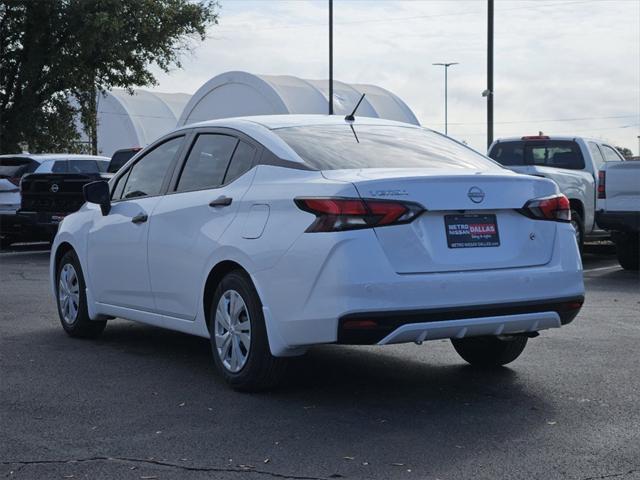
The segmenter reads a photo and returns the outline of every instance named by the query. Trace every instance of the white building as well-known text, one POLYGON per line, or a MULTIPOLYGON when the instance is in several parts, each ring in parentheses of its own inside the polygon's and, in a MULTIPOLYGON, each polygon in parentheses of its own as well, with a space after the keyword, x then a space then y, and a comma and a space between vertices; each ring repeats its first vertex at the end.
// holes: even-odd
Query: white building
POLYGON ((143 147, 162 135, 176 128, 177 122, 184 108, 191 96, 183 93, 159 93, 142 90, 135 90, 133 96, 125 90, 115 89, 104 95, 98 95, 97 107, 98 115, 98 124, 97 133, 99 155, 111 156, 116 149, 134 147, 143 147))
MULTIPOLYGON (((144 146, 178 126, 219 118, 268 114, 328 114, 328 80, 306 80, 291 76, 256 75, 237 71, 223 73, 210 79, 192 96, 184 93, 159 93, 135 89, 133 96, 125 90, 115 89, 98 98, 98 149, 100 154, 110 156, 117 149, 144 146)), ((383 118, 415 124, 420 124, 411 110, 399 97, 384 89, 373 85, 357 84, 351 85, 334 80, 334 113, 340 115, 350 114, 363 92, 367 95, 356 113, 361 116, 383 118)))
MULTIPOLYGON (((245 72, 234 71, 224 73, 214 77, 207 82, 191 97, 180 118, 178 124, 183 125, 211 119, 239 116, 269 114, 328 114, 328 80, 307 80, 292 76, 255 75, 245 72)), ((360 116, 384 118, 415 124, 419 123, 411 110, 399 97, 388 91, 377 86, 358 84, 351 85, 334 80, 334 113, 341 115, 350 114, 363 92, 367 95, 357 111, 360 116)))

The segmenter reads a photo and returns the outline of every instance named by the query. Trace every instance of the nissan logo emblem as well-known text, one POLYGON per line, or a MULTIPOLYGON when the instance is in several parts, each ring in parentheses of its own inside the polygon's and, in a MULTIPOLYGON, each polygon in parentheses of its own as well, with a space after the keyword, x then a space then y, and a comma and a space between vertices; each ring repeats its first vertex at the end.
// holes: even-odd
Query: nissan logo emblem
POLYGON ((483 201, 485 197, 485 193, 479 188, 474 186, 470 188, 467 195, 471 201, 477 204, 482 202, 483 201))
POLYGON ((51 192, 56 193, 57 193, 59 189, 59 185, 54 183, 54 184, 51 185, 50 190, 51 192))

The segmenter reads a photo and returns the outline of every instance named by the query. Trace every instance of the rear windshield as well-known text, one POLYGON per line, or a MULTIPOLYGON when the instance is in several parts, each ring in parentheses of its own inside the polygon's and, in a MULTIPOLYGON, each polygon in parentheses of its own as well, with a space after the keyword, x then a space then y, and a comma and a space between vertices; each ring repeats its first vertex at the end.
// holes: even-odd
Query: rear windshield
POLYGON ((108 162, 99 160, 69 160, 69 173, 99 173, 105 171, 108 164, 108 162))
POLYGON ((577 143, 573 141, 561 140, 536 140, 534 141, 510 141, 500 142, 494 145, 489 153, 490 157, 505 166, 515 166, 534 165, 568 169, 583 169, 585 166, 583 157, 580 149, 577 143))
POLYGON ((20 177, 25 174, 33 172, 38 167, 38 163, 28 158, 0 158, 0 177, 7 178, 13 178, 20 177))
POLYGON ((50 172, 55 173, 92 174, 105 172, 109 163, 104 160, 78 159, 76 160, 56 160, 52 167, 50 172))
POLYGON ((109 164, 107 172, 111 173, 115 173, 131 158, 140 150, 138 149, 130 149, 128 150, 124 150, 116 151, 113 155, 109 164))
POLYGON ((426 129, 395 126, 359 125, 355 123, 352 130, 348 124, 324 126, 289 127, 272 130, 280 137, 312 168, 319 170, 370 168, 430 168, 497 169, 501 168, 482 155, 469 148, 441 135, 426 129))

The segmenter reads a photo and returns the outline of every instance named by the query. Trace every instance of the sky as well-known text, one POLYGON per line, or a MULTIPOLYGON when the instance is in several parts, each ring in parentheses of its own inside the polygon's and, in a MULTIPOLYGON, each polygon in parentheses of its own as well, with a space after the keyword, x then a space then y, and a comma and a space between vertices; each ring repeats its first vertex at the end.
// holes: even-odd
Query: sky
MULTIPOLYGON (((604 139, 638 153, 640 129, 640 0, 495 0, 494 78, 494 137, 530 135, 536 133, 587 136, 604 139)), ((460 62, 449 69, 449 135, 486 152, 486 99, 480 95, 486 87, 487 4, 484 0, 334 0, 334 78, 343 82, 376 84, 393 92, 408 104, 422 125, 444 132, 444 76, 442 67, 432 66, 436 62, 460 62)), ((311 79, 328 79, 328 0, 221 0, 219 24, 210 27, 206 41, 194 43, 194 49, 182 58, 182 68, 165 73, 155 69, 158 84, 155 91, 193 93, 210 78, 226 71, 241 70, 257 74, 290 75, 311 79)))

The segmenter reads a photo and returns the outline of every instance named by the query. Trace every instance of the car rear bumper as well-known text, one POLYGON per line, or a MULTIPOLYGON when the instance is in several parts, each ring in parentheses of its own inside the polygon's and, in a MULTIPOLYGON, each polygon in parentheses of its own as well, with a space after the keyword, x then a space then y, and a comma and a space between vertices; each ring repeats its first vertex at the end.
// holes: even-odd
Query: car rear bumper
POLYGON ((42 212, 31 212, 19 211, 17 216, 25 218, 27 223, 31 226, 32 231, 37 235, 49 238, 53 238, 57 232, 60 221, 67 215, 66 213, 42 212))
POLYGON ((570 322, 579 308, 574 312, 558 303, 581 299, 584 295, 582 267, 573 230, 568 224, 562 224, 557 236, 552 257, 547 264, 538 266, 420 274, 397 274, 386 259, 373 233, 365 231, 342 236, 340 242, 334 242, 329 236, 309 235, 294 245, 274 268, 251 273, 263 303, 270 313, 270 330, 278 329, 277 335, 286 347, 295 348, 321 343, 377 343, 399 328, 416 330, 407 337, 397 336, 393 341, 414 341, 423 332, 428 330, 425 340, 459 335, 461 331, 442 327, 468 328, 464 335, 477 335, 497 331, 502 322, 504 332, 517 332, 556 327, 570 322), (386 319, 377 335, 364 341, 347 339, 343 330, 343 319, 370 317, 386 319), (445 321, 462 323, 441 324, 445 321), (483 321, 487 327, 478 327, 483 321))
POLYGON ((0 234, 4 236, 22 236, 30 234, 33 226, 33 222, 30 218, 14 213, 4 213, 0 215, 0 234))
POLYGON ((640 232, 640 211, 618 211, 614 212, 596 212, 596 221, 599 227, 607 230, 629 232, 640 232))
POLYGON ((482 305, 410 311, 382 312, 363 312, 343 316, 338 323, 338 344, 385 344, 409 342, 417 342, 445 338, 462 338, 471 336, 494 335, 502 335, 532 332, 550 328, 556 328, 569 323, 574 319, 580 310, 584 301, 584 297, 579 297, 490 305, 482 305))

